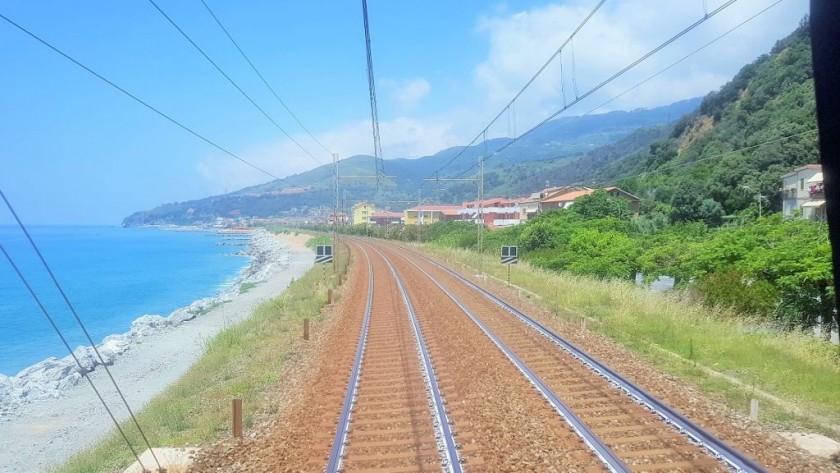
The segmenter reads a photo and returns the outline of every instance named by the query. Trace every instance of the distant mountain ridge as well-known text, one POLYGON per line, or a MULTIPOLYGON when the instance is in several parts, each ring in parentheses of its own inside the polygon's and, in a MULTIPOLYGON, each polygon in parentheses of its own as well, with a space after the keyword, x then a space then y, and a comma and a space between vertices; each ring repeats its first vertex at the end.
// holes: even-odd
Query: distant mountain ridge
MULTIPOLYGON (((555 167, 585 153, 622 141, 642 129, 661 127, 695 110, 701 102, 700 98, 681 101, 662 107, 562 118, 552 120, 487 161, 488 179, 485 186, 489 194, 529 193, 537 181, 528 180, 528 188, 505 181, 500 176, 504 170, 517 166, 521 169, 555 167)), ((251 186, 231 193, 191 201, 171 203, 132 214, 122 222, 126 226, 157 224, 194 224, 234 215, 262 217, 289 215, 306 215, 313 207, 332 206, 332 167, 331 163, 278 181, 251 186)), ((423 178, 429 177, 459 153, 460 157, 443 170, 447 174, 461 172, 473 166, 484 151, 484 143, 470 147, 452 147, 432 155, 414 159, 402 158, 385 160, 386 173, 394 178, 380 181, 380 188, 372 200, 381 208, 389 207, 399 209, 410 206, 409 201, 416 200, 456 203, 475 197, 475 184, 454 185, 443 191, 424 185, 423 178)), ((342 203, 370 199, 376 184, 374 179, 348 179, 342 180, 342 203)), ((374 164, 372 156, 359 155, 340 160, 339 175, 374 175, 374 164)), ((510 142, 510 138, 488 139, 487 148, 492 151, 510 142)))

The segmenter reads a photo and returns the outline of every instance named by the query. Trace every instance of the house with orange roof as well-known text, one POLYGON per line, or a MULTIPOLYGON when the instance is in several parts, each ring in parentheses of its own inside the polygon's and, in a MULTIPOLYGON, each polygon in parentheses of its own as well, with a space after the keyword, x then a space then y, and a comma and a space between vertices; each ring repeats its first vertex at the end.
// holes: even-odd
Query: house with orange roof
POLYGON ((520 220, 523 221, 532 218, 541 212, 540 204, 543 199, 559 194, 572 188, 571 186, 565 186, 561 187, 548 187, 538 192, 533 193, 528 196, 517 199, 520 210, 520 220))
POLYGON ((455 205, 420 205, 404 210, 404 225, 427 225, 443 221, 452 221, 459 220, 460 216, 459 212, 462 207, 455 205))

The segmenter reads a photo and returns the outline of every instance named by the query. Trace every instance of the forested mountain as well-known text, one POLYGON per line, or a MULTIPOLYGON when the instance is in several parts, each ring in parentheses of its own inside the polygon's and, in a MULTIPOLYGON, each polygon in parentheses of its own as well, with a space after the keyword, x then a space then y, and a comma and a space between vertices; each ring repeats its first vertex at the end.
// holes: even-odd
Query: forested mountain
MULTIPOLYGON (((610 145, 631 152, 662 136, 636 130, 660 127, 676 120, 699 107, 700 98, 682 101, 663 107, 555 119, 487 161, 488 172, 485 186, 488 195, 520 195, 541 187, 548 172, 576 158, 610 145)), ((305 214, 313 207, 332 205, 332 165, 325 165, 280 181, 273 181, 227 194, 188 202, 177 202, 134 213, 123 221, 124 225, 163 224, 185 224, 210 221, 220 216, 235 214, 254 216, 269 216, 285 214, 305 214)), ((482 143, 476 146, 448 148, 433 155, 415 159, 389 159, 385 161, 385 173, 394 178, 380 181, 380 187, 373 200, 378 206, 399 209, 410 206, 409 201, 421 198, 425 201, 455 203, 475 198, 476 188, 474 183, 449 186, 430 185, 422 181, 461 152, 460 157, 444 170, 447 175, 473 167, 485 149, 482 143)), ((347 179, 342 180, 342 201, 350 202, 371 198, 376 183, 374 179, 347 179)), ((372 175, 375 169, 371 156, 354 156, 340 161, 339 174, 346 176, 372 175)), ((487 149, 493 150, 509 142, 508 138, 488 140, 487 149)))
POLYGON ((770 210, 781 210, 780 176, 798 166, 819 161, 816 115, 812 62, 808 22, 804 19, 799 28, 787 37, 777 42, 770 53, 743 67, 733 80, 704 98, 699 110, 678 120, 668 138, 651 144, 646 150, 614 163, 592 173, 590 180, 614 183, 633 192, 653 199, 660 210, 671 215, 672 220, 714 220, 723 215, 734 214, 754 206, 757 192, 768 198, 770 210))

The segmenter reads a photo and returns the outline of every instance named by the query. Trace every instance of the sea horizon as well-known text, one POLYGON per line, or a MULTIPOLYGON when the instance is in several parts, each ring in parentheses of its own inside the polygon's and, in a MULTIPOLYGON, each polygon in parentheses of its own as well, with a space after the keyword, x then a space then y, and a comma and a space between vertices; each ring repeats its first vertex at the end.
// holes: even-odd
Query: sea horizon
MULTIPOLYGON (((144 315, 167 315, 198 300, 216 295, 231 284, 251 260, 242 254, 243 242, 226 240, 224 236, 209 231, 177 232, 158 227, 123 227, 119 225, 77 224, 40 224, 27 227, 96 344, 100 343, 104 337, 129 331, 133 321, 144 315)), ((50 357, 63 358, 69 354, 32 297, 4 257, 0 265, 0 351, 0 374, 11 376, 50 357)), ((0 224, 0 241, 19 267, 73 348, 90 345, 20 229, 16 225, 0 224)))

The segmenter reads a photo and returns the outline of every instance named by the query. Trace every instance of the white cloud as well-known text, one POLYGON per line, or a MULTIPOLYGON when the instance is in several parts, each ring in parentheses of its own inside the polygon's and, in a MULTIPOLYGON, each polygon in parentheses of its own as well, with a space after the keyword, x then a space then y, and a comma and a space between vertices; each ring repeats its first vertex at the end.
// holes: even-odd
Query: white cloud
MULTIPOLYGON (((244 187, 270 181, 273 177, 227 155, 216 153, 201 160, 196 166, 199 175, 210 184, 214 192, 220 193, 238 190, 244 187)), ((236 154, 244 160, 266 171, 272 175, 281 178, 311 169, 320 165, 287 139, 279 142, 264 144, 236 154)), ((330 158, 321 150, 321 154, 316 154, 313 147, 310 152, 322 163, 328 163, 330 158)), ((307 138, 299 136, 295 138, 300 142, 307 138)))
MULTIPOLYGON (((531 123, 564 105, 563 88, 567 102, 576 98, 574 78, 578 94, 582 94, 703 16, 703 1, 643 0, 624 0, 606 3, 591 19, 559 57, 548 67, 517 102, 518 113, 532 117, 531 123)), ((574 0, 561 4, 554 4, 521 12, 480 18, 476 32, 487 37, 489 44, 488 57, 474 69, 475 84, 497 108, 503 106, 560 46, 594 6, 595 0, 574 0)), ((710 47, 611 104, 609 109, 626 109, 664 105, 677 100, 703 95, 725 83, 741 66, 767 51, 774 41, 791 31, 807 10, 807 0, 790 0, 777 6, 710 47)), ((606 87, 570 114, 583 113, 676 61, 771 4, 772 0, 753 0, 734 4, 606 87)), ((709 12, 723 4, 724 0, 708 1, 709 12)))
MULTIPOLYGON (((386 158, 418 157, 469 142, 545 62, 596 4, 595 0, 571 0, 561 4, 552 4, 510 14, 503 6, 477 20, 476 33, 488 40, 487 58, 475 65, 471 86, 473 93, 432 116, 416 112, 416 106, 431 93, 431 84, 424 78, 382 82, 397 115, 380 121, 383 152, 386 158)), ((574 75, 580 95, 703 16, 703 1, 643 0, 616 0, 605 3, 574 40, 574 75)), ((808 0, 787 0, 710 47, 604 107, 602 111, 664 105, 686 98, 701 96, 727 82, 743 65, 769 50, 773 43, 793 30, 808 9, 808 0)), ((746 0, 733 5, 624 75, 564 115, 583 114, 674 62, 770 5, 775 0, 746 0)), ((567 102, 575 97, 571 46, 562 56, 554 61, 515 104, 515 112, 502 117, 487 136, 511 135, 512 122, 520 133, 564 105, 563 88, 567 102)), ((246 151, 241 156, 280 177, 311 169, 317 165, 287 139, 246 151)), ((221 191, 267 181, 268 177, 227 156, 212 156, 198 164, 199 173, 221 191)), ((364 118, 317 134, 319 140, 342 157, 373 153, 372 134, 369 119, 364 118)), ((707 0, 710 11, 723 4, 725 0, 707 0)), ((313 150, 317 147, 306 136, 295 136, 313 150)), ((316 155, 326 163, 330 158, 323 153, 316 155)))
MULTIPOLYGON (((407 117, 399 117, 392 120, 380 122, 383 153, 386 158, 414 158, 431 154, 459 143, 459 138, 452 133, 453 123, 444 117, 423 120, 407 117)), ((199 175, 212 185, 215 192, 231 191, 272 180, 269 176, 229 156, 217 154, 204 159, 196 165, 199 175)), ((311 169, 319 165, 289 140, 287 139, 248 150, 240 155, 243 159, 280 178, 311 169)), ((329 149, 338 153, 341 158, 362 154, 373 155, 373 141, 370 120, 360 120, 315 136, 329 149)), ((309 138, 303 135, 294 138, 302 144, 323 164, 329 163, 331 158, 322 149, 317 153, 309 138)))
POLYGON ((420 101, 428 95, 431 89, 430 83, 425 78, 416 78, 404 81, 399 81, 387 80, 382 82, 386 87, 391 90, 390 95, 391 102, 402 110, 411 110, 415 108, 420 101))

